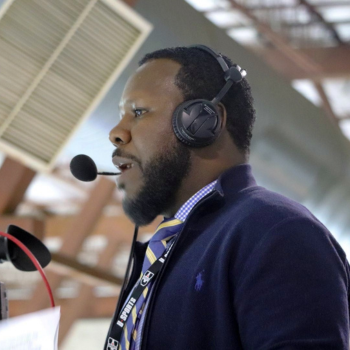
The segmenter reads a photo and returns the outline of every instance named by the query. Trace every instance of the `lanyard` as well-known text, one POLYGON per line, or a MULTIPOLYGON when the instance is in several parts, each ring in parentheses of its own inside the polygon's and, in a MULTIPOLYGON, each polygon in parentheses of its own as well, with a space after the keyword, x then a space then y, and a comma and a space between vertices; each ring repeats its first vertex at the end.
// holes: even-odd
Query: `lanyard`
POLYGON ((117 322, 115 322, 110 331, 108 340, 106 350, 117 350, 122 336, 123 329, 126 324, 126 322, 130 315, 133 308, 142 294, 145 289, 149 284, 151 280, 155 278, 162 268, 175 242, 175 238, 166 251, 152 264, 139 281, 137 285, 129 296, 122 309, 117 319, 117 322))

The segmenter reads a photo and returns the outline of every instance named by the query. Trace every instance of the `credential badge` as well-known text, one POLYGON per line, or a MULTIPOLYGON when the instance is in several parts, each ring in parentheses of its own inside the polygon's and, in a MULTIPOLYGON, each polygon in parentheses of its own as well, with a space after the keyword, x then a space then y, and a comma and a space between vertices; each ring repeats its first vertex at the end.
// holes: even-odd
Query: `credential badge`
POLYGON ((147 285, 154 275, 155 274, 149 271, 145 271, 147 272, 143 275, 141 282, 141 286, 143 286, 143 287, 147 285))
POLYGON ((116 340, 110 337, 109 337, 107 346, 107 350, 118 350, 119 342, 116 340))

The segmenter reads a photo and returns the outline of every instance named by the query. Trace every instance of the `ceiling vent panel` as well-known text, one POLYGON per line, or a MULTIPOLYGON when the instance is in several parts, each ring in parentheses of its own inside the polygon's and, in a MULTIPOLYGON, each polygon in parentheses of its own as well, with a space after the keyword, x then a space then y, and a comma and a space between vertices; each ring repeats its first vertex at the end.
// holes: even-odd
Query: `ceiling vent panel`
POLYGON ((73 133, 98 104, 151 31, 151 25, 123 3, 117 0, 15 0, 4 2, 0 18, 0 149, 39 171, 47 171, 51 169, 58 155, 73 133))

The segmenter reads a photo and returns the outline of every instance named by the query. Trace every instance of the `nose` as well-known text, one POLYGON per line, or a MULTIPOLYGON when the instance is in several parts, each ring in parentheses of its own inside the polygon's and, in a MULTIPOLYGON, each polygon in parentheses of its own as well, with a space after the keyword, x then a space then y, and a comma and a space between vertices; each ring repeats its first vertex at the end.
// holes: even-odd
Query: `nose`
POLYGON ((130 131, 122 127, 121 123, 119 123, 110 131, 109 136, 109 140, 116 146, 124 145, 130 142, 131 138, 131 136, 130 131))

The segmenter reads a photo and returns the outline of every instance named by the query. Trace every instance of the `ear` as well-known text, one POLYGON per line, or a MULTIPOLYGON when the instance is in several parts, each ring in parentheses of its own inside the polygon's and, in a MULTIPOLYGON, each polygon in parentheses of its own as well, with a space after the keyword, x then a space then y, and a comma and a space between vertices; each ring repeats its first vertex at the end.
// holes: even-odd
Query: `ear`
POLYGON ((227 118, 227 112, 225 106, 220 102, 217 106, 217 107, 219 111, 222 122, 222 128, 223 130, 226 126, 227 118))

